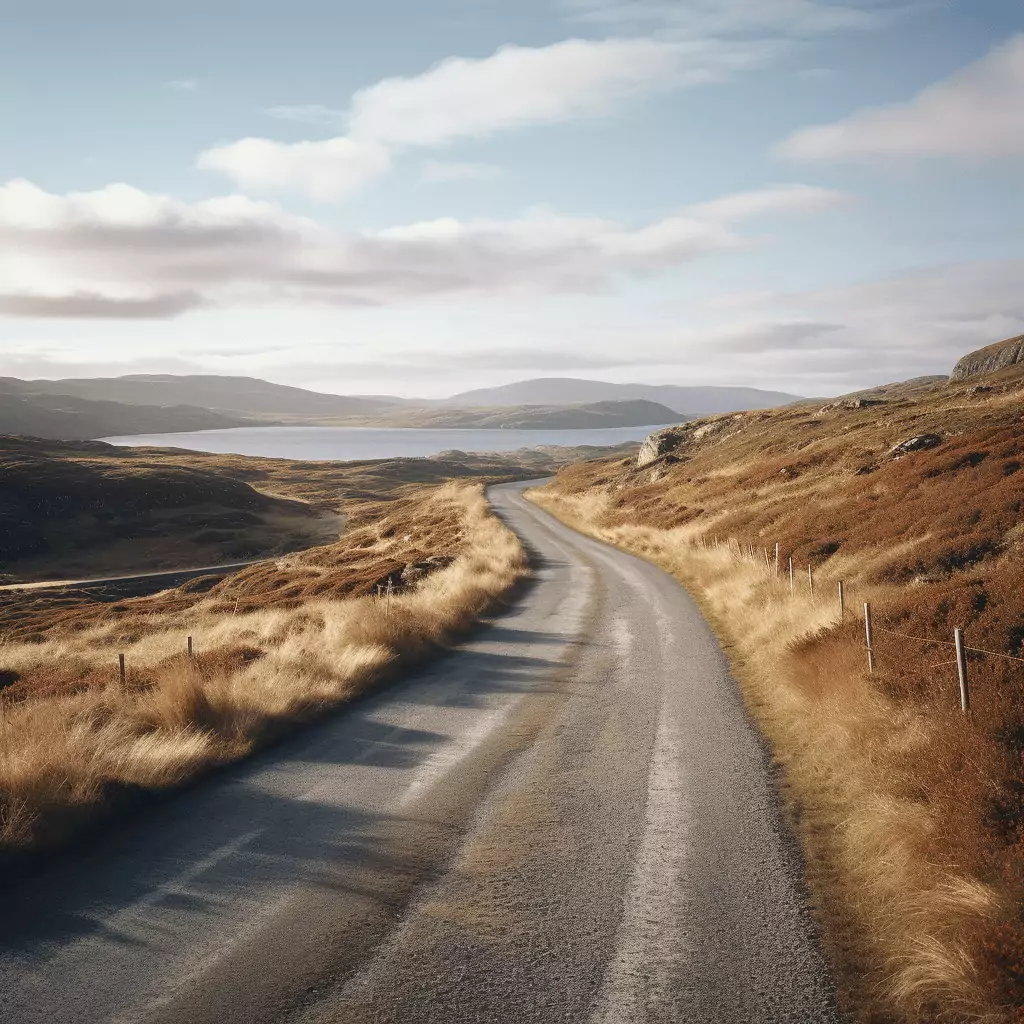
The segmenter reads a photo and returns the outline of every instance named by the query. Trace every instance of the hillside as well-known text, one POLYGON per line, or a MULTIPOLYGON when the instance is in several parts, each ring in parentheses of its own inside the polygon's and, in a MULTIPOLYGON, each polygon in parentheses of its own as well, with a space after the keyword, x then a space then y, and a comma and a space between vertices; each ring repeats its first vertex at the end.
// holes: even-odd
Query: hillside
POLYGON ((80 398, 36 391, 33 383, 0 377, 0 434, 16 434, 56 439, 71 440, 140 433, 189 431, 251 425, 251 420, 189 405, 177 405, 162 408, 80 398))
POLYGON ((7 581, 70 578, 208 565, 279 553, 337 538, 340 527, 338 516, 299 501, 267 495, 236 476, 179 457, 175 464, 155 458, 133 458, 130 451, 98 442, 65 443, 16 437, 0 437, 0 572, 7 581))
POLYGON ((966 380, 906 382, 822 403, 701 419, 659 432, 647 440, 638 458, 593 461, 567 467, 534 500, 581 528, 667 567, 698 597, 730 652, 733 669, 785 772, 786 789, 803 841, 812 886, 846 1001, 858 1021, 1018 1021, 1024 1000, 1024 650, 1024 592, 1022 588, 1024 485, 1024 366, 966 380), (969 652, 970 716, 962 714, 953 643, 954 626, 965 632, 969 652), (874 672, 867 672, 863 602, 872 605, 874 672), (838 581, 845 584, 845 617, 839 618, 838 581))
POLYGON ((525 429, 574 429, 619 428, 675 423, 685 418, 660 403, 642 400, 595 402, 581 405, 521 406, 469 409, 436 409, 412 411, 398 414, 389 420, 395 425, 429 428, 525 429))
POLYGON ((744 387, 735 387, 622 384, 571 378, 539 378, 491 388, 473 390, 454 395, 444 402, 450 406, 486 406, 563 405, 612 401, 645 400, 663 405, 682 415, 697 415, 774 407, 799 400, 795 395, 744 387))
POLYGON ((968 354, 959 361, 954 368, 951 379, 957 381, 1010 368, 1024 363, 1024 335, 1007 339, 968 354))

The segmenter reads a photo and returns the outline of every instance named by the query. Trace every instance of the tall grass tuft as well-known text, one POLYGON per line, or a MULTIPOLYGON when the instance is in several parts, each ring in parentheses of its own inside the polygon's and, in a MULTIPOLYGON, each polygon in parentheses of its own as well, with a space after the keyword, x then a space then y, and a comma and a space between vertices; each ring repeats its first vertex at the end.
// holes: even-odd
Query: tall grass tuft
POLYGON ((279 734, 344 703, 387 676, 428 656, 474 624, 525 570, 525 556, 516 538, 491 514, 480 486, 450 484, 397 504, 391 513, 353 532, 338 545, 295 557, 281 576, 310 578, 330 574, 339 588, 336 549, 361 548, 360 573, 375 557, 388 571, 402 552, 445 541, 452 560, 385 599, 373 593, 355 597, 314 596, 276 602, 274 578, 261 575, 258 589, 243 590, 246 610, 240 611, 219 591, 197 600, 184 615, 171 600, 166 611, 147 611, 108 619, 99 617, 78 630, 56 631, 37 642, 11 641, 2 647, 3 667, 19 679, 0 700, 0 851, 21 852, 63 844, 115 806, 121 793, 171 789, 216 765, 238 759, 279 734), (123 650, 129 669, 124 687, 117 682, 116 655, 123 650), (197 637, 198 657, 189 660, 182 651, 186 632, 197 637))
MULTIPOLYGON (((809 878, 846 1005, 856 1021, 912 1024, 1024 1021, 1024 930, 1019 923, 1024 886, 1020 844, 995 819, 998 806, 1012 796, 1019 770, 1001 732, 1019 719, 1020 707, 1003 691, 1004 709, 987 694, 972 721, 960 714, 954 665, 927 667, 944 659, 933 649, 924 662, 921 651, 900 641, 878 640, 879 672, 868 676, 862 623, 848 604, 847 619, 840 623, 836 584, 842 577, 857 604, 869 599, 877 610, 904 608, 908 587, 885 580, 885 567, 905 557, 905 546, 877 544, 860 555, 853 551, 819 569, 813 601, 805 580, 792 597, 786 571, 777 578, 762 555, 769 536, 746 535, 751 544, 715 547, 705 537, 721 527, 665 509, 686 488, 699 499, 700 488, 688 483, 661 494, 630 468, 603 463, 580 469, 527 496, 569 524, 660 565, 688 586, 729 648, 735 675, 785 771, 787 797, 807 855, 809 878)), ((778 534, 785 537, 784 502, 773 506, 778 534)), ((740 495, 725 496, 735 510, 740 495)))

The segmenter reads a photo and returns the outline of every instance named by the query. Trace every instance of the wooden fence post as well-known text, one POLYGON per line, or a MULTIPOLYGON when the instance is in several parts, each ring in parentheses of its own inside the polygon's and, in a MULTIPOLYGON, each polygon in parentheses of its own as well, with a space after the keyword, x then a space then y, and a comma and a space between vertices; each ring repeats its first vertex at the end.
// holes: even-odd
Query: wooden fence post
POLYGON ((795 596, 795 584, 793 560, 790 556, 788 560, 790 595, 795 596))
POLYGON ((808 569, 809 593, 812 603, 814 599, 814 590, 813 567, 809 563, 808 569))
POLYGON ((119 653, 118 657, 119 663, 119 674, 120 684, 124 687, 126 680, 126 676, 125 657, 124 653, 119 653))
POLYGON ((189 658, 193 658, 193 638, 190 634, 187 638, 187 654, 189 658))
POLYGON ((838 583, 838 595, 839 599, 840 621, 844 621, 845 609, 844 583, 840 580, 838 583))
POLYGON ((778 577, 779 573, 779 544, 777 541, 775 545, 774 570, 775 576, 778 577))
POLYGON ((870 603, 864 602, 864 615, 869 674, 874 672, 874 659, 872 641, 871 616, 870 603))
POLYGON ((970 707, 966 651, 964 646, 962 630, 958 628, 954 628, 954 640, 959 679, 961 702, 961 711, 968 714, 970 707))

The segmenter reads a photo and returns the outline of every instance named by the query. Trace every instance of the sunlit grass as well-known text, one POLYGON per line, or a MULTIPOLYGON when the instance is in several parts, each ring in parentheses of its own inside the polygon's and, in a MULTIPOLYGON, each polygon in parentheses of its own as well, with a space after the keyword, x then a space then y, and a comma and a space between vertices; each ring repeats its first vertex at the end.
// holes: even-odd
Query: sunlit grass
MULTIPOLYGON (((401 504, 400 511, 347 537, 338 547, 363 545, 391 568, 396 550, 444 539, 455 560, 391 595, 276 601, 273 579, 261 575, 258 591, 246 590, 248 611, 239 612, 220 594, 198 599, 185 615, 177 608, 124 615, 35 642, 7 642, 0 650, 3 668, 20 676, 16 693, 0 702, 0 848, 23 850, 64 842, 76 829, 104 812, 125 787, 158 790, 175 786, 213 766, 242 757, 267 740, 352 698, 401 666, 413 664, 469 628, 524 571, 524 555, 516 538, 490 512, 480 486, 451 484, 401 504), (189 660, 184 653, 185 630, 197 638, 197 657, 189 660), (117 677, 117 652, 125 653, 128 672, 123 688, 117 677)), ((295 556, 314 575, 338 555, 331 547, 295 556)), ((373 554, 359 563, 364 574, 373 554)))
POLYGON ((807 856, 809 879, 846 1004, 858 1021, 914 1023, 1024 1021, 1024 863, 1021 744, 1024 740, 1024 677, 1013 663, 978 657, 969 665, 975 693, 972 717, 961 715, 955 666, 948 648, 897 638, 885 629, 949 642, 953 625, 965 627, 974 645, 1013 655, 1024 638, 1024 596, 1020 590, 1022 437, 1018 406, 1006 401, 1002 386, 1021 400, 1016 377, 975 402, 964 400, 964 389, 940 387, 887 409, 828 416, 807 407, 721 418, 728 425, 680 449, 676 458, 638 471, 629 459, 568 467, 550 487, 531 492, 532 499, 569 523, 665 567, 691 590, 724 641, 747 701, 785 770, 785 794, 807 856), (891 445, 926 428, 946 432, 948 441, 911 459, 888 459, 891 445), (868 675, 861 611, 865 600, 875 609, 877 672, 868 675), (839 622, 838 580, 846 581, 847 619, 839 622), (781 542, 780 577, 764 559, 781 542), (795 595, 789 594, 788 557, 797 568, 795 595), (810 599, 807 564, 814 566, 816 590, 810 599))

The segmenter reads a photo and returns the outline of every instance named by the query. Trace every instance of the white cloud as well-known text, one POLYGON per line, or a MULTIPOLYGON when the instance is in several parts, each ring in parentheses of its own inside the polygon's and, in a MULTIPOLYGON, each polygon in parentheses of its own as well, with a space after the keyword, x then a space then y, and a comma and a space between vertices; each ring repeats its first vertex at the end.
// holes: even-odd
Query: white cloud
POLYGON ((441 161, 430 159, 421 163, 420 180, 426 183, 449 183, 476 180, 492 180, 502 175, 502 169, 495 165, 483 163, 441 161))
POLYGON ((325 140, 284 143, 262 138, 247 138, 207 150, 196 161, 200 168, 220 171, 245 190, 261 193, 287 189, 302 192, 317 200, 334 200, 342 198, 371 180, 384 174, 392 165, 389 151, 375 143, 367 143, 339 137, 325 140))
POLYGON ((318 104, 307 104, 290 106, 286 105, 270 107, 264 112, 269 116, 279 120, 291 121, 308 124, 333 126, 343 123, 345 119, 345 111, 318 104))
POLYGON ((645 38, 593 40, 574 39, 539 48, 506 46, 484 59, 448 58, 419 76, 387 79, 354 94, 349 129, 352 137, 392 145, 437 146, 463 137, 479 137, 527 125, 551 124, 582 116, 602 115, 617 109, 625 100, 652 90, 718 80, 754 61, 746 50, 714 42, 686 43, 645 38))
POLYGON ((389 169, 391 152, 408 147, 435 147, 459 140, 532 125, 554 124, 574 118, 606 115, 631 99, 652 91, 718 81, 764 60, 764 51, 755 43, 729 44, 713 40, 685 41, 635 38, 596 40, 573 39, 542 47, 504 46, 486 59, 448 58, 418 76, 388 78, 357 92, 352 99, 346 136, 288 144, 264 138, 248 138, 205 151, 198 157, 198 166, 223 172, 244 190, 294 189, 318 199, 337 199, 389 169))
POLYGON ((725 222, 765 215, 811 212, 836 206, 847 202, 851 198, 848 194, 831 189, 800 184, 783 184, 735 194, 688 207, 687 212, 693 216, 725 222))
POLYGON ((1017 35, 984 57, 945 80, 926 88, 908 102, 864 110, 833 124, 808 127, 796 132, 777 147, 778 155, 795 160, 816 161, 864 160, 945 157, 974 160, 1024 155, 1024 35, 1017 35))
POLYGON ((589 292, 611 288, 620 276, 656 273, 708 253, 744 244, 733 223, 769 208, 793 212, 815 206, 804 199, 794 204, 792 187, 775 187, 759 200, 753 193, 732 202, 728 199, 637 227, 606 220, 563 217, 541 212, 519 220, 431 220, 374 232, 339 234, 309 220, 289 215, 271 204, 233 195, 190 204, 116 184, 94 192, 53 195, 24 180, 0 186, 0 312, 25 316, 172 316, 199 305, 250 305, 276 301, 357 306, 387 304, 430 295, 589 292))
POLYGON ((196 91, 200 85, 195 78, 182 78, 168 81, 164 83, 166 88, 181 92, 189 92, 196 91))

